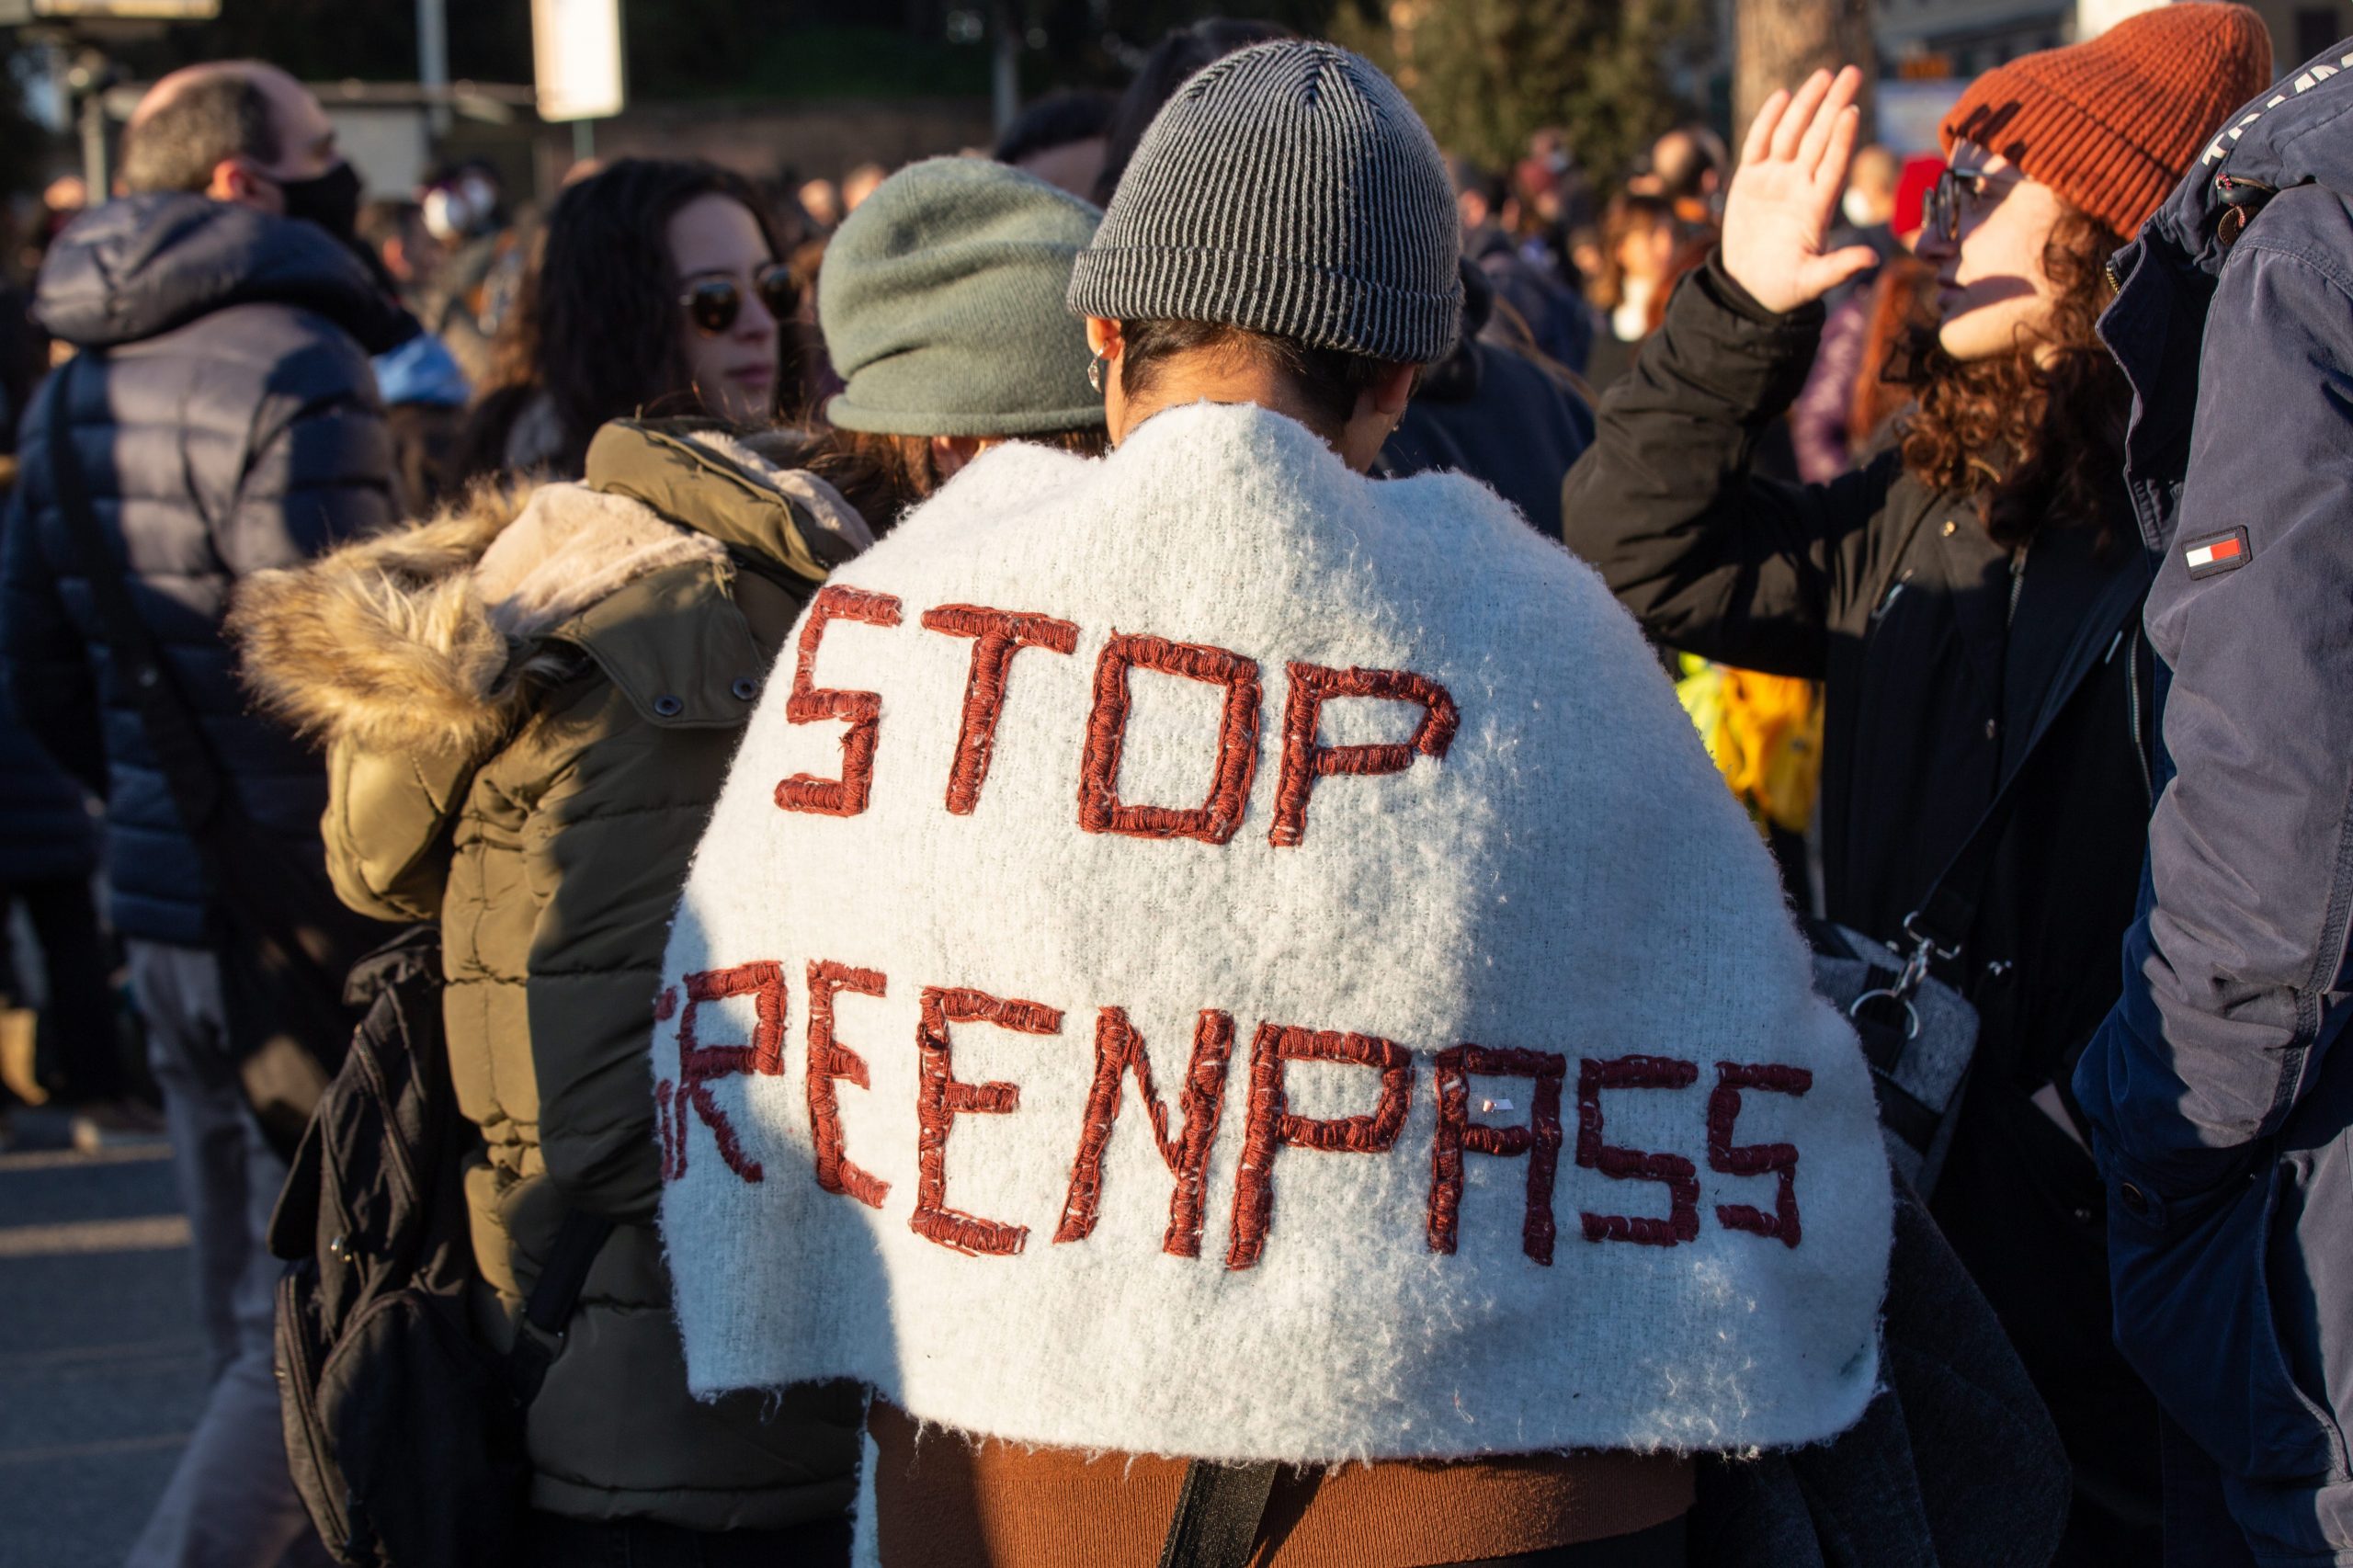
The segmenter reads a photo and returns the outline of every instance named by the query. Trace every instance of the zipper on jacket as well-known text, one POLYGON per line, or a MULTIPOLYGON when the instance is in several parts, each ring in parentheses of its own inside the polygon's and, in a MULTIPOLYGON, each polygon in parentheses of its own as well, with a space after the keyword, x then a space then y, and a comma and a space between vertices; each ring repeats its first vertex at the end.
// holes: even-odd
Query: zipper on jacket
POLYGON ((2142 706, 2138 677, 2138 650, 2142 633, 2137 617, 2131 629, 2129 644, 2126 650, 2129 731, 2136 764, 2143 782, 2144 793, 2149 808, 2153 812, 2154 801, 2153 777, 2143 733, 2142 706))
MULTIPOLYGON (((283 1359, 280 1379, 293 1381, 295 1395, 288 1406, 293 1414, 292 1426, 301 1440, 315 1476, 323 1479, 336 1473, 328 1442, 320 1428, 318 1414, 313 1405, 321 1369, 312 1361, 301 1326, 300 1277, 290 1269, 280 1278, 276 1292, 277 1312, 274 1336, 283 1359)), ((347 1555, 358 1543, 354 1530, 348 1493, 338 1499, 321 1487, 321 1500, 329 1513, 324 1534, 341 1544, 347 1555)))
POLYGON ((2022 593, 2023 582, 2030 544, 2030 540, 2020 545, 2014 554, 2010 564, 2011 583, 2006 626, 2014 626, 2015 620, 2022 593))
POLYGON ((1913 574, 1911 569, 1907 568, 1901 578, 1891 585, 1870 614, 1870 625, 1873 630, 1891 608, 1908 585, 1913 574))
POLYGON ((355 1040, 349 1055, 358 1062, 377 1104, 387 1110, 383 1118, 383 1145, 392 1176, 405 1187, 405 1197, 412 1205, 423 1202, 424 1189, 417 1161, 394 1117, 389 1113, 392 1103, 390 1086, 372 1051, 363 1042, 355 1040))

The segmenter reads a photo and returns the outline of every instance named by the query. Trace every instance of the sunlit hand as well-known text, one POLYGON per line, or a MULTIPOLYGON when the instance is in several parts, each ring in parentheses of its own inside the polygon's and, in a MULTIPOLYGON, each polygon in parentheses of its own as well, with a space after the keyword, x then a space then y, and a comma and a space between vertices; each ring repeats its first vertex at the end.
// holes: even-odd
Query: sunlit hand
POLYGON ((1760 304, 1776 312, 1790 312, 1824 294, 1878 261, 1870 248, 1854 245, 1825 254, 1824 248, 1843 193, 1860 115, 1853 104, 1861 82, 1860 73, 1850 65, 1838 73, 1816 72, 1792 95, 1778 90, 1761 108, 1745 139, 1740 164, 1728 189, 1722 222, 1721 259, 1727 273, 1760 304))

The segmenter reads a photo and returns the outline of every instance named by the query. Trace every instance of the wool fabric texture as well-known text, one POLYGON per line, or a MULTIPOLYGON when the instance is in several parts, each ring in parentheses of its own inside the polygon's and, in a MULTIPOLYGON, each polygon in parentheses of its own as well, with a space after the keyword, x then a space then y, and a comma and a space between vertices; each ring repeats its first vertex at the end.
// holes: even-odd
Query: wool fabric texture
POLYGON ((827 418, 845 429, 913 436, 1007 436, 1100 427, 1104 407, 1085 376, 1091 354, 1083 332, 1062 307, 1074 260, 1102 216, 1095 208, 1027 174, 988 160, 943 157, 913 165, 886 179, 844 222, 828 245, 818 284, 818 315, 827 351, 847 387, 827 402, 827 418))
POLYGON ((1944 119, 1940 137, 1948 155, 1957 141, 1969 140, 2005 158, 2123 238, 2131 239, 2231 114, 2260 91, 2271 78, 2271 49, 2268 30, 2257 14, 2243 5, 2182 2, 2135 14, 2088 42, 2023 55, 1976 78, 1944 119))
POLYGON ((1054 1448, 1290 1461, 1802 1444, 1842 1430, 1870 1398, 1892 1213, 1866 1063, 1841 1016, 1816 996, 1768 852, 1722 784, 1634 623, 1593 574, 1474 481, 1444 472, 1379 483, 1352 472, 1302 426, 1258 407, 1192 404, 1157 414, 1103 460, 1014 444, 989 451, 830 582, 767 687, 694 862, 665 958, 650 1064, 666 1145, 662 1219, 691 1386, 699 1393, 858 1379, 921 1421, 1054 1448), (991 609, 1016 652, 972 634, 991 609))
POLYGON ((1449 353, 1461 321, 1460 217, 1444 162, 1426 126, 1397 87, 1370 62, 1328 43, 1285 39, 1232 53, 1190 77, 1155 117, 1121 178, 1099 231, 1077 261, 1069 288, 1070 309, 1094 318, 1217 322, 1394 363, 1433 363, 1449 353))

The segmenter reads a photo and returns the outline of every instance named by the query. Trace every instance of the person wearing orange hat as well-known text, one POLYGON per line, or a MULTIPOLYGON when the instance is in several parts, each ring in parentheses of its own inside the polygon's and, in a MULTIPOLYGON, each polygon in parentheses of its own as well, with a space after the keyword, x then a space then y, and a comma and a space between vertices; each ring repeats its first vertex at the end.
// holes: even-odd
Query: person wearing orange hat
POLYGON ((2075 1489, 2062 1563, 2156 1562, 2161 1555, 2156 1406, 2111 1343, 2104 1190, 2067 1086, 2073 1066, 2120 990, 2119 944, 2134 914, 2152 796, 2148 721, 2154 672, 2137 615, 2150 576, 2120 470, 2130 390, 2093 330, 2111 290, 2104 267, 2269 74, 2269 38, 2256 14, 2238 5, 2182 3, 2139 14, 2093 40, 2015 60, 1972 83, 1941 127, 1948 165, 1928 196, 1916 255, 1936 270, 1935 324, 1912 333, 1894 358, 1914 396, 1892 447, 1829 483, 1792 486, 1751 472, 1756 433, 1788 410, 1823 330, 1822 296, 1876 259, 1830 240, 1859 126, 1857 73, 1823 74, 1768 101, 1752 126, 1727 196, 1720 251, 1680 287, 1635 369, 1601 401, 1597 442, 1564 484, 1564 536, 1659 641, 1745 668, 1823 680, 1826 699, 1821 815, 1824 915, 1915 955, 1976 1006, 1975 1060, 1955 1105, 1887 1108, 1889 1119, 1944 1128, 1950 1141, 1930 1207, 2002 1320, 2068 1445, 2075 1489))

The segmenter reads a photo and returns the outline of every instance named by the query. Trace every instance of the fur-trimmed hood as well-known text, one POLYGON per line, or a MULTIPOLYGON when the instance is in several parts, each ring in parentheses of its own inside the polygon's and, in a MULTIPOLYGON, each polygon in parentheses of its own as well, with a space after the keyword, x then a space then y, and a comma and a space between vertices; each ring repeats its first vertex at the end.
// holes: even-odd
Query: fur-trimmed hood
MULTIPOLYGON (((620 422, 603 430, 591 449, 587 483, 482 486, 430 519, 347 545, 299 568, 256 574, 240 588, 228 629, 242 647, 244 678, 260 706, 309 736, 380 749, 480 756, 513 731, 549 641, 574 641, 600 654, 579 631, 585 619, 609 632, 615 616, 595 614, 627 590, 671 573, 723 601, 735 571, 745 567, 815 582, 872 541, 865 524, 824 481, 785 466, 791 450, 787 434, 747 439, 687 426, 620 422)), ((670 617, 682 607, 677 594, 650 597, 646 615, 670 617)), ((663 627, 638 627, 639 642, 663 636, 663 627)))

